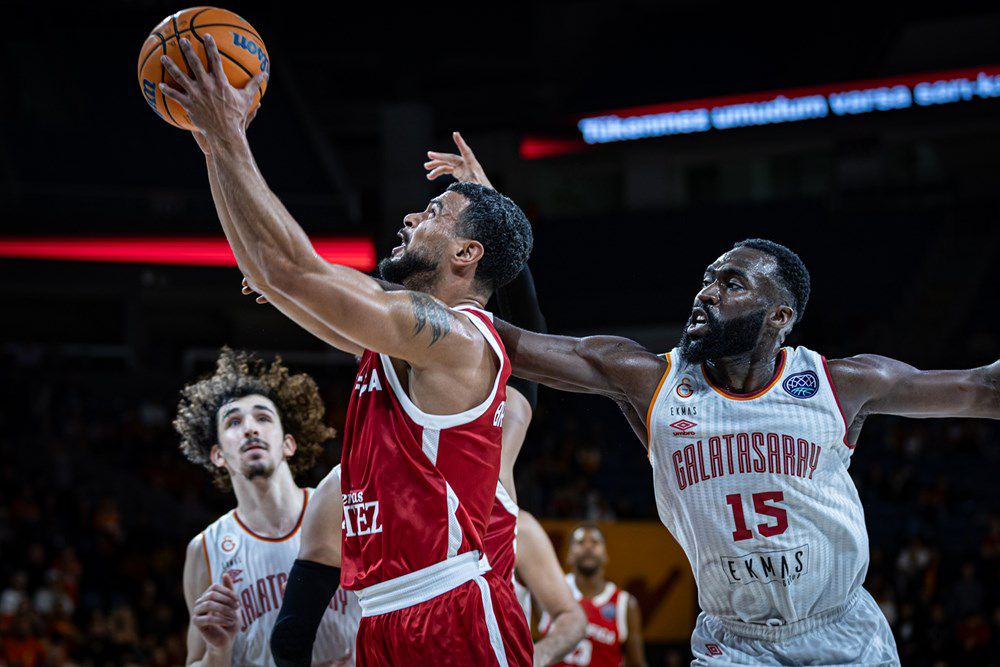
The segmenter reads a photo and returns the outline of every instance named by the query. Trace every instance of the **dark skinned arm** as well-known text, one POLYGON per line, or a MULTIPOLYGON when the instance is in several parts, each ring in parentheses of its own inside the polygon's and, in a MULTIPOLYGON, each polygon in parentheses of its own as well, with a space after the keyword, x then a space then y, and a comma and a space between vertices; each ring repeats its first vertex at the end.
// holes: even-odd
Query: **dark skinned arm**
POLYGON ((592 336, 581 338, 534 333, 514 326, 502 320, 496 320, 496 327, 507 350, 515 375, 558 389, 575 392, 599 394, 631 407, 633 412, 644 420, 651 399, 668 365, 667 361, 650 352, 633 340, 612 336, 592 336))
POLYGON ((871 414, 883 414, 919 418, 963 417, 1000 419, 1000 361, 975 369, 922 371, 900 361, 877 355, 859 355, 854 357, 829 361, 828 366, 833 383, 836 389, 845 420, 849 425, 848 441, 855 442, 865 419, 871 414))

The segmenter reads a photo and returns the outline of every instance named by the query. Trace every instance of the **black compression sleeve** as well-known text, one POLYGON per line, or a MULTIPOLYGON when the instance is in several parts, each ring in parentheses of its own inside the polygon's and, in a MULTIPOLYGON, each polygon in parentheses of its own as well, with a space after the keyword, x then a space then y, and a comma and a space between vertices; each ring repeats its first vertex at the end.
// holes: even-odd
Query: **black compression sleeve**
MULTIPOLYGON (((546 322, 539 306, 532 275, 526 263, 524 267, 510 283, 496 291, 495 301, 497 314, 503 319, 516 326, 532 331, 543 333, 547 332, 546 322)), ((537 383, 512 376, 507 385, 515 388, 523 394, 534 412, 537 402, 537 383)))
POLYGON ((311 663, 312 649, 322 617, 340 583, 340 569, 312 561, 296 559, 289 573, 281 608, 270 637, 270 646, 273 659, 278 667, 308 667, 311 663))

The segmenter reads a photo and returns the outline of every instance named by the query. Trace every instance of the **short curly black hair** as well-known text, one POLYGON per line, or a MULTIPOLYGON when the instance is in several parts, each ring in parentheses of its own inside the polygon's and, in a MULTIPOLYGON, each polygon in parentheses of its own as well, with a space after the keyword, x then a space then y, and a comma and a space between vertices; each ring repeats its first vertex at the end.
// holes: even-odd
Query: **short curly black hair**
POLYGON ((777 281, 779 285, 788 295, 791 299, 796 318, 795 324, 801 321, 810 295, 810 275, 804 263, 797 254, 785 246, 769 240, 758 238, 752 238, 735 243, 733 248, 749 247, 766 253, 775 258, 777 265, 777 281))
POLYGON ((533 238, 530 223, 523 212, 512 200, 493 189, 476 183, 453 183, 446 189, 463 195, 469 202, 461 215, 460 226, 456 231, 463 236, 480 242, 486 251, 476 270, 476 280, 491 292, 509 283, 524 267, 532 250, 533 238))
POLYGON ((311 468, 327 442, 335 437, 337 431, 324 423, 325 409, 314 380, 305 373, 292 375, 278 357, 270 364, 252 353, 244 351, 234 351, 226 347, 221 350, 214 373, 184 387, 173 424, 181 438, 180 449, 189 460, 203 466, 212 473, 219 488, 227 490, 232 486, 227 472, 210 461, 210 452, 217 441, 217 411, 228 402, 253 394, 265 396, 275 404, 285 433, 294 436, 297 446, 295 456, 288 462, 293 475, 311 468))

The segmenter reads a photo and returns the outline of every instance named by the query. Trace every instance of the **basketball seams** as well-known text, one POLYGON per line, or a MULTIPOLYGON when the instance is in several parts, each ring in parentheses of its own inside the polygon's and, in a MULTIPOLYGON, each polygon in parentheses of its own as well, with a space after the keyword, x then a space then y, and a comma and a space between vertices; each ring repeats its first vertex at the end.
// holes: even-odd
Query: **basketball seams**
POLYGON ((201 29, 212 27, 230 27, 242 30, 254 36, 259 41, 263 43, 262 38, 253 30, 247 27, 229 23, 208 23, 196 26, 201 29))
MULTIPOLYGON (((181 60, 184 65, 187 75, 192 79, 196 78, 193 73, 190 66, 187 61, 187 60, 182 51, 181 54, 181 60)), ((180 31, 177 22, 176 15, 174 15, 171 17, 174 29, 174 35, 179 37, 180 31)), ((178 46, 180 46, 179 39, 178 40, 178 46)))
POLYGON ((141 62, 139 66, 139 76, 142 77, 142 73, 149 59, 158 49, 163 48, 165 54, 165 41, 162 36, 157 32, 153 32, 150 36, 154 35, 161 41, 157 45, 150 49, 150 51, 141 62))

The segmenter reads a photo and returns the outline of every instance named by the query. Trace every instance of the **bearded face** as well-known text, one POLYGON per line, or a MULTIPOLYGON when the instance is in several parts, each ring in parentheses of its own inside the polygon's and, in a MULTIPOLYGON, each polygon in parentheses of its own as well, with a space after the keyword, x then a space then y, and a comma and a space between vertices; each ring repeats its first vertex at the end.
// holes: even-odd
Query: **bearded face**
POLYGON ((754 349, 761 332, 767 310, 763 309, 724 321, 720 320, 711 308, 700 308, 697 316, 693 313, 682 334, 678 345, 682 356, 690 363, 701 363, 710 359, 736 356, 747 353, 754 349))
POLYGON ((386 281, 403 285, 409 289, 425 291, 427 286, 433 283, 440 263, 415 248, 407 248, 404 242, 399 253, 395 248, 390 256, 383 258, 378 265, 378 271, 381 278, 386 281))

